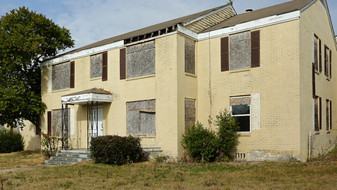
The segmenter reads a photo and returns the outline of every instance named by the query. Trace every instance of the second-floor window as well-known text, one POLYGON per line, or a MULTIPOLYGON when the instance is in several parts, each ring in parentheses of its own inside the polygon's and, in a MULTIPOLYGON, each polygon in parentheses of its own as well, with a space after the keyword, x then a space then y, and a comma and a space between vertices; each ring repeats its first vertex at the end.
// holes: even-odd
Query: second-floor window
POLYGON ((55 65, 52 66, 52 89, 53 91, 58 90, 70 88, 74 88, 74 84, 75 62, 65 62, 67 63, 63 63, 55 65))
MULTIPOLYGON (((131 78, 155 74, 155 41, 149 41, 151 42, 147 42, 127 47, 125 53, 125 50, 121 51, 121 70, 126 70, 126 78, 131 78), (122 53, 127 55, 125 55, 127 59, 124 59, 122 53), (122 66, 127 68, 122 68, 122 66)), ((122 76, 121 79, 123 78, 122 76)))
POLYGON ((325 76, 330 79, 331 77, 331 50, 325 45, 324 51, 325 49, 324 65, 325 68, 324 71, 325 76))
POLYGON ((245 32, 237 34, 231 35, 229 37, 225 37, 221 39, 221 71, 236 70, 244 69, 254 67, 260 67, 260 31, 253 31, 251 32, 245 32))
POLYGON ((91 56, 90 59, 90 78, 95 78, 102 77, 102 81, 106 81, 107 79, 107 52, 104 52, 99 54, 91 56))

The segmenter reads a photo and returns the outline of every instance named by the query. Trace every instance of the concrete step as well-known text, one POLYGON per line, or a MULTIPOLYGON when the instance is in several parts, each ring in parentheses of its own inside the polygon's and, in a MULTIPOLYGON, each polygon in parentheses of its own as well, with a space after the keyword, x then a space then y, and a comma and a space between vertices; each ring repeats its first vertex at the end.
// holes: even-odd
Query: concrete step
POLYGON ((61 152, 57 153, 56 156, 53 156, 49 159, 51 160, 47 160, 44 162, 48 165, 68 165, 73 164, 84 161, 89 160, 90 160, 90 151, 84 150, 61 150, 61 152))
POLYGON ((90 158, 90 153, 64 153, 60 152, 62 153, 57 153, 56 156, 58 157, 62 157, 77 158, 90 158))

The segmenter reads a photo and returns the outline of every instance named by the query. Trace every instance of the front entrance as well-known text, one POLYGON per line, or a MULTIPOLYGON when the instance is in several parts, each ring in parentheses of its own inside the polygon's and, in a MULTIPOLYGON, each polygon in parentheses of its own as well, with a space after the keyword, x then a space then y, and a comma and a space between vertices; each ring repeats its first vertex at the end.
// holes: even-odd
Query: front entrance
POLYGON ((99 136, 103 136, 103 110, 102 106, 94 106, 90 108, 90 125, 91 125, 90 129, 90 134, 91 138, 99 136))
POLYGON ((98 136, 103 136, 103 107, 99 105, 93 106, 92 104, 91 106, 87 105, 89 107, 88 124, 88 131, 87 148, 89 149, 92 138, 94 138, 98 136))

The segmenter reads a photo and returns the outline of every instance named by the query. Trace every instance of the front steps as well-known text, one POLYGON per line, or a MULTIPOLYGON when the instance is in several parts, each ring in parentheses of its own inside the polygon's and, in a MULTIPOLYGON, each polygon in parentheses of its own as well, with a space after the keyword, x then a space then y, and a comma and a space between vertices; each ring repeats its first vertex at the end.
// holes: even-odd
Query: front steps
POLYGON ((61 150, 61 152, 56 154, 56 156, 53 156, 49 159, 51 160, 47 160, 44 162, 48 165, 69 165, 84 161, 92 159, 90 157, 90 151, 84 150, 61 150))

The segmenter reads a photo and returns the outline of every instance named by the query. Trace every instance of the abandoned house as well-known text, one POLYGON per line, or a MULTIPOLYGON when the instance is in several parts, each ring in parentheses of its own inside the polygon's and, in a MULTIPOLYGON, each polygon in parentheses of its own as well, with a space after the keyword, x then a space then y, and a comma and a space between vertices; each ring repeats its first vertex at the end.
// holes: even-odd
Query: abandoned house
MULTIPOLYGON (((42 117, 42 132, 65 138, 63 147, 73 149, 85 149, 89 147, 91 138, 103 135, 131 135, 140 137, 142 146, 146 148, 156 147, 164 154, 174 157, 182 156, 183 150, 181 145, 182 135, 194 122, 199 121, 206 127, 215 128, 215 124, 210 122, 221 110, 228 109, 240 123, 239 140, 236 156, 237 160, 257 161, 262 160, 305 160, 327 152, 336 145, 337 129, 337 103, 336 41, 326 0, 294 0, 285 3, 240 14, 236 13, 231 3, 208 10, 144 28, 97 42, 74 50, 45 61, 42 71, 42 98, 48 109, 42 117)), ((27 125, 24 135, 28 144, 39 146, 39 136, 27 125)))

